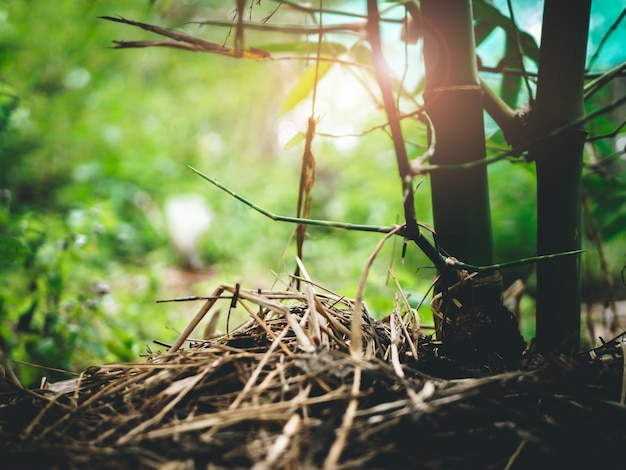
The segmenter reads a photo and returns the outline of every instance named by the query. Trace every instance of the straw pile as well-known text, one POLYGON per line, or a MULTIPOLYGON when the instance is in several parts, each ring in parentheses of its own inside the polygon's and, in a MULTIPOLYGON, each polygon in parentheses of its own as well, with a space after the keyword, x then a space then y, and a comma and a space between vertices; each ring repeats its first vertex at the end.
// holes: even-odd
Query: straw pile
POLYGON ((38 390, 24 390, 4 376, 0 383, 0 460, 3 468, 80 468, 187 469, 252 468, 256 470, 282 468, 523 468, 540 463, 545 467, 557 466, 625 468, 623 448, 626 436, 626 408, 623 404, 623 336, 568 361, 548 364, 539 357, 525 357, 521 369, 489 375, 494 369, 482 369, 483 377, 447 380, 424 374, 424 363, 432 374, 439 362, 451 371, 451 360, 439 352, 440 345, 420 330, 409 309, 399 309, 383 322, 372 319, 363 304, 331 293, 319 293, 308 283, 304 292, 252 291, 233 286, 219 286, 177 341, 161 353, 151 353, 143 363, 106 365, 87 369, 75 380, 57 383, 38 390), (224 336, 210 338, 217 305, 244 307, 252 319, 224 336), (205 321, 207 339, 192 339, 190 335, 205 321))

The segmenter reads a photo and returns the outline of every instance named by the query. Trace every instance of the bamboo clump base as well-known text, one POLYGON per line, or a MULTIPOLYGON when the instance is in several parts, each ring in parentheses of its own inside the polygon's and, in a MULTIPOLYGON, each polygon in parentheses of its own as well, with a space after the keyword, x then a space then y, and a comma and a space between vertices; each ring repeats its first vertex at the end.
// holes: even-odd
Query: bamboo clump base
POLYGON ((76 379, 29 391, 12 382, 6 370, 0 382, 0 461, 3 468, 229 469, 240 468, 264 469, 457 468, 524 468, 540 463, 545 467, 600 468, 601 464, 623 469, 626 461, 623 448, 626 437, 624 391, 623 335, 598 349, 550 362, 528 352, 517 370, 508 371, 484 364, 456 370, 477 372, 470 378, 442 378, 435 375, 439 364, 449 377, 455 362, 438 352, 440 345, 422 332, 407 312, 395 312, 382 322, 371 318, 364 306, 357 335, 352 318, 356 302, 333 294, 320 294, 307 284, 305 292, 253 291, 222 285, 206 303, 176 343, 136 364, 111 364, 88 368, 76 379), (195 340, 188 335, 215 313, 218 302, 243 305, 252 318, 227 335, 195 340))

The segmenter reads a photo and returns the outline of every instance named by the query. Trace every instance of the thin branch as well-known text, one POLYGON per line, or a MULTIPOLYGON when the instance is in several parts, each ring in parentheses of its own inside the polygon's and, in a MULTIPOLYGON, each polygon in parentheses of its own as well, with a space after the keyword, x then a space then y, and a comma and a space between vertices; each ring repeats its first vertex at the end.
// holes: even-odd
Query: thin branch
POLYGON ((614 138, 621 130, 623 128, 626 126, 626 119, 624 119, 615 129, 610 132, 604 134, 600 134, 593 136, 587 138, 587 142, 591 142, 607 138, 614 138))
MULTIPOLYGON (((331 138, 354 137, 361 137, 378 130, 385 131, 389 126, 389 121, 385 122, 368 128, 361 132, 357 133, 336 134, 316 132, 316 135, 331 138)), ((429 133, 431 127, 430 120, 425 112, 425 106, 422 106, 414 111, 404 114, 400 114, 398 119, 401 121, 408 118, 418 117, 418 120, 424 123, 429 133)), ((416 147, 423 148, 429 148, 422 145, 414 144, 416 147)), ((429 141, 433 139, 429 139, 429 141)))
MULTIPOLYGON (((288 34, 307 35, 312 35, 343 32, 346 33, 361 33, 365 28, 365 23, 351 23, 337 24, 325 26, 291 25, 278 25, 245 21, 241 23, 244 28, 257 30, 265 32, 279 32, 288 34)), ((233 22, 225 20, 202 20, 188 23, 197 25, 206 26, 232 27, 233 22)))
POLYGON ((546 260, 583 253, 590 250, 583 249, 585 250, 575 250, 563 252, 520 259, 514 261, 490 265, 484 266, 479 266, 466 263, 459 261, 454 258, 450 257, 446 259, 446 264, 456 269, 463 269, 472 272, 479 272, 483 273, 488 272, 539 262, 546 260))
MULTIPOLYGON (((313 219, 303 219, 295 217, 276 215, 255 204, 224 186, 212 178, 187 164, 189 169, 204 179, 246 205, 265 216, 275 221, 345 229, 348 230, 381 233, 390 235, 398 234, 406 237, 406 228, 398 225, 386 226, 373 226, 330 221, 313 219)), ((483 266, 468 264, 451 257, 444 258, 437 250, 424 236, 420 234, 420 239, 429 246, 430 251, 436 253, 440 261, 433 264, 456 269, 464 269, 469 271, 486 272, 535 262, 562 256, 580 253, 587 250, 578 250, 534 257, 498 264, 483 266)), ((217 292, 206 298, 213 300, 221 297, 221 292, 217 292)), ((419 227, 432 232, 432 228, 425 224, 417 222, 419 227)))
MULTIPOLYGON (((523 75, 523 71, 519 69, 506 67, 491 67, 483 65, 479 65, 478 70, 479 72, 495 74, 504 75, 512 75, 519 76, 523 75)), ((597 79, 607 72, 595 72, 591 73, 585 73, 585 79, 588 80, 597 79)), ((535 72, 527 71, 526 73, 529 78, 536 79, 538 74, 535 72)), ((618 76, 626 76, 626 74, 623 70, 618 76)))
MULTIPOLYGON (((311 7, 309 3, 304 4, 295 2, 288 0, 273 0, 294 9, 294 10, 313 14, 319 13, 319 9, 315 7, 311 7)), ((327 14, 368 20, 367 19, 367 15, 360 14, 352 12, 337 10, 325 9, 323 14, 327 14)), ((382 22, 402 24, 403 19, 387 18, 381 18, 382 22)))
POLYGON ((529 77, 526 71, 524 64, 523 53, 520 40, 519 39, 518 28, 514 17, 514 13, 511 0, 507 0, 507 2, 510 18, 512 25, 513 34, 516 45, 518 56, 518 60, 522 73, 523 78, 526 86, 529 97, 529 102, 532 104, 534 100, 533 94, 530 85, 529 77))
POLYGON ((605 179, 609 177, 609 174, 607 170, 607 166, 611 164, 615 160, 621 157, 626 154, 626 148, 624 148, 599 159, 597 158, 593 159, 592 161, 587 163, 583 163, 585 169, 589 169, 591 173, 597 173, 601 175, 605 179))
POLYGON ((380 88, 384 106, 388 119, 400 175, 402 183, 403 199, 403 204, 405 216, 406 231, 405 236, 416 243, 428 258, 439 268, 444 268, 440 254, 422 236, 416 219, 412 185, 412 171, 408 158, 400 125, 399 113, 395 103, 388 69, 383 54, 379 28, 380 16, 376 0, 367 0, 368 10, 367 35, 372 48, 373 61, 375 65, 375 76, 380 88))
POLYGON ((172 39, 174 41, 150 41, 146 40, 132 41, 114 41, 116 48, 138 48, 155 46, 176 48, 194 51, 211 52, 234 57, 242 57, 256 59, 266 59, 270 57, 269 53, 259 49, 251 48, 245 51, 239 51, 233 48, 178 31, 144 23, 137 22, 120 17, 101 16, 100 18, 106 20, 125 24, 138 27, 147 31, 172 39))
POLYGON ((548 133, 534 139, 522 145, 517 146, 492 157, 486 158, 478 161, 461 164, 445 165, 414 166, 413 170, 415 174, 423 174, 434 171, 438 171, 448 169, 465 169, 483 165, 487 165, 511 157, 517 157, 534 146, 567 131, 581 126, 587 122, 620 106, 626 102, 626 94, 612 103, 598 109, 548 133))
POLYGON ((624 18, 626 15, 626 8, 624 8, 618 17, 603 37, 598 46, 596 50, 590 59, 587 67, 585 71, 589 71, 599 56, 602 49, 612 33, 616 31, 619 24, 624 18))
POLYGON ((374 226, 322 220, 312 219, 305 219, 301 218, 277 215, 257 205, 240 195, 232 191, 214 179, 204 174, 191 166, 187 165, 189 169, 204 179, 236 199, 258 212, 274 221, 286 222, 290 223, 337 228, 348 230, 369 232, 382 233, 389 233, 397 229, 398 225, 386 226, 374 226))
POLYGON ((514 145, 515 137, 514 138, 516 116, 515 111, 511 108, 508 105, 498 94, 494 92, 484 80, 480 78, 480 84, 484 94, 484 107, 487 112, 494 120, 503 132, 506 141, 514 145))
MULTIPOLYGON (((237 22, 236 27, 235 42, 235 57, 243 57, 244 37, 244 20, 243 20, 245 4, 246 0, 236 0, 237 8, 237 22)), ((232 28, 232 21, 231 26, 232 28)))
MULTIPOLYGON (((297 218, 309 219, 309 214, 311 202, 311 190, 315 181, 315 170, 316 162, 312 150, 312 145, 315 134, 316 123, 315 116, 315 109, 317 101, 317 94, 319 79, 319 72, 322 42, 324 37, 320 14, 320 31, 318 35, 315 66, 315 71, 311 103, 311 114, 308 119, 307 130, 302 160, 300 180, 297 204, 297 218)), ((306 234, 306 225, 302 224, 298 224, 296 231, 297 257, 303 260, 303 247, 306 234)), ((320 0, 320 11, 323 7, 323 2, 320 0)), ((299 266, 294 274, 299 275, 299 266)), ((296 285, 299 289, 299 280, 296 285)))
POLYGON ((586 100, 615 78, 622 75, 626 70, 626 62, 624 62, 606 72, 600 75, 596 78, 590 82, 585 85, 584 90, 584 99, 586 100))
MULTIPOLYGON (((374 70, 371 66, 348 60, 336 58, 336 57, 323 56, 318 59, 322 62, 330 62, 342 65, 368 70, 374 70)), ((295 56, 291 56, 273 57, 268 58, 274 61, 301 61, 310 62, 316 60, 316 56, 309 55, 295 56)))

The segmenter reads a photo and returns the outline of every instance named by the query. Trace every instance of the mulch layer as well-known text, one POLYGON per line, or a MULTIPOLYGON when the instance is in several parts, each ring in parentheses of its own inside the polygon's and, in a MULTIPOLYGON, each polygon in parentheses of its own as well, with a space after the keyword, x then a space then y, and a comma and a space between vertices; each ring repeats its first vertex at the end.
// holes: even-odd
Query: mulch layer
POLYGON ((422 331, 410 307, 399 308, 383 321, 372 319, 365 305, 306 283, 302 292, 249 290, 223 284, 211 295, 175 344, 161 346, 163 351, 150 353, 144 362, 89 367, 73 380, 47 384, 38 389, 23 389, 7 368, 0 370, 0 464, 1 468, 100 469, 278 469, 370 469, 538 468, 626 468, 625 334, 573 357, 547 360, 528 351, 514 369, 496 360, 475 364, 446 356, 444 346, 422 331), (226 335, 214 336, 218 307, 244 307, 251 319, 226 335), (198 340, 190 336, 206 322, 205 330, 198 340))

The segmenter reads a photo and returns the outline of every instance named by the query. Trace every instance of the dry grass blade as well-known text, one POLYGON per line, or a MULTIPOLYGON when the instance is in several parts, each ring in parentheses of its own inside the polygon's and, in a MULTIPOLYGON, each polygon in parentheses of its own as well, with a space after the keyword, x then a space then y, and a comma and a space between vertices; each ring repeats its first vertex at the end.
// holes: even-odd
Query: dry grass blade
POLYGON ((254 48, 244 51, 237 48, 233 48, 178 31, 144 23, 134 21, 119 17, 102 16, 101 19, 121 23, 132 26, 138 27, 147 31, 172 39, 174 41, 152 41, 148 40, 130 41, 114 41, 117 48, 167 47, 193 51, 210 52, 235 57, 241 57, 255 59, 267 59, 271 55, 266 51, 254 48))
POLYGON ((0 389, 0 459, 4 469, 43 468, 141 469, 196 468, 252 468, 256 470, 299 468, 455 468, 459 462, 477 468, 530 467, 539 461, 545 466, 621 468, 623 461, 626 409, 623 405, 624 355, 623 336, 576 358, 576 368, 570 360, 552 364, 540 363, 533 369, 473 378, 446 380, 430 377, 419 371, 432 360, 449 367, 446 357, 437 357, 439 344, 402 322, 401 303, 388 320, 376 321, 357 300, 344 298, 313 283, 302 265, 304 292, 250 290, 227 285, 219 287, 172 346, 138 364, 112 364, 89 368, 73 381, 46 390, 0 389), (230 305, 234 300, 250 314, 250 319, 227 334, 197 341, 188 337, 221 301, 230 305), (360 335, 361 352, 354 349, 360 335), (419 361, 410 344, 419 351, 419 361))

